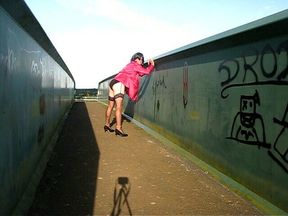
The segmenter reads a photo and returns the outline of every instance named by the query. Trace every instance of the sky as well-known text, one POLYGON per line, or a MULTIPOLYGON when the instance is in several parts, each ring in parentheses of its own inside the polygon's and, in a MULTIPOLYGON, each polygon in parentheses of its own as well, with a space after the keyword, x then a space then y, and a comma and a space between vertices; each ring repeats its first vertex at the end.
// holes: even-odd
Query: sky
POLYGON ((24 0, 42 27, 71 72, 76 82, 76 88, 98 88, 98 83, 106 78, 119 72, 129 62, 132 55, 137 52, 142 52, 146 59, 153 58, 195 42, 251 22, 279 12, 288 9, 288 0, 177 0, 59 0, 24 0))

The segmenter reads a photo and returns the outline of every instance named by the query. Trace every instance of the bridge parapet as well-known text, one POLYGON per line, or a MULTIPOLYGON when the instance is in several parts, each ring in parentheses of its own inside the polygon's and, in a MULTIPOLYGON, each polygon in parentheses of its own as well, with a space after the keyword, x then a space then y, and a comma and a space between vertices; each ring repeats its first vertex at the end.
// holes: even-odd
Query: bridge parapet
MULTIPOLYGON (((284 211, 288 212, 287 202, 288 198, 288 93, 288 10, 279 13, 180 48, 164 54, 155 58, 156 68, 153 74, 142 78, 138 103, 134 103, 125 98, 125 113, 161 134, 236 181, 284 211)), ((106 101, 108 83, 112 76, 99 83, 98 90, 99 99, 106 101)))
POLYGON ((59 131, 61 120, 69 109, 73 101, 75 84, 74 78, 36 19, 26 5, 24 1, 15 0, 5 1, 0 0, 0 7, 0 121, 0 183, 1 187, 0 198, 0 215, 10 215, 16 209, 20 209, 24 200, 33 199, 33 192, 28 190, 36 187, 45 165, 46 160, 59 131), (31 192, 31 197, 24 196, 31 192))

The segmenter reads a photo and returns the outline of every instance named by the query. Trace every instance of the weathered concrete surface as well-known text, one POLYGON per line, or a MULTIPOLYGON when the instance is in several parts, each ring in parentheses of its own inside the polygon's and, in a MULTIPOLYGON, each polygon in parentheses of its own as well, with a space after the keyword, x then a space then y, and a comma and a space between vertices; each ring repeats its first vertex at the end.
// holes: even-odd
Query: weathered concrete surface
POLYGON ((28 214, 35 215, 166 215, 263 215, 253 205, 237 195, 224 186, 220 184, 213 178, 193 164, 183 159, 156 139, 148 134, 142 129, 130 122, 124 120, 123 125, 124 131, 130 135, 125 138, 116 137, 113 133, 104 133, 103 129, 105 106, 96 102, 76 102, 73 107, 64 127, 63 133, 56 146, 40 185, 34 202, 28 214))

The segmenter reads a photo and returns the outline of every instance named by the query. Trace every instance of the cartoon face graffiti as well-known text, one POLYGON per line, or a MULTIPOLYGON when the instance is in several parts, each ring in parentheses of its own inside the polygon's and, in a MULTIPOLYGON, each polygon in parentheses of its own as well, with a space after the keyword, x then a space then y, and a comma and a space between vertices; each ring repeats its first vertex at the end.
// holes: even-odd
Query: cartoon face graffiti
POLYGON ((254 126, 255 124, 256 104, 260 105, 258 93, 256 91, 255 95, 251 96, 241 96, 240 103, 240 120, 242 125, 248 128, 250 128, 254 126))
POLYGON ((260 104, 260 98, 258 93, 256 89, 254 96, 253 94, 252 96, 246 95, 242 95, 240 99, 240 108, 239 112, 235 115, 231 131, 231 136, 226 138, 235 140, 239 142, 252 145, 256 145, 269 148, 270 144, 266 142, 265 134, 264 123, 262 116, 256 111, 256 106, 260 104))

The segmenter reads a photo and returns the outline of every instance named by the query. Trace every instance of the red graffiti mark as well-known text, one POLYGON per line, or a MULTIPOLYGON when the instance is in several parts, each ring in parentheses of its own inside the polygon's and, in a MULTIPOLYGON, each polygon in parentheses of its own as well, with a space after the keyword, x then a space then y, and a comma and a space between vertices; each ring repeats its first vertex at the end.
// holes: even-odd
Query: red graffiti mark
POLYGON ((183 103, 185 109, 186 107, 186 106, 188 103, 188 66, 187 62, 184 63, 183 72, 183 103))

